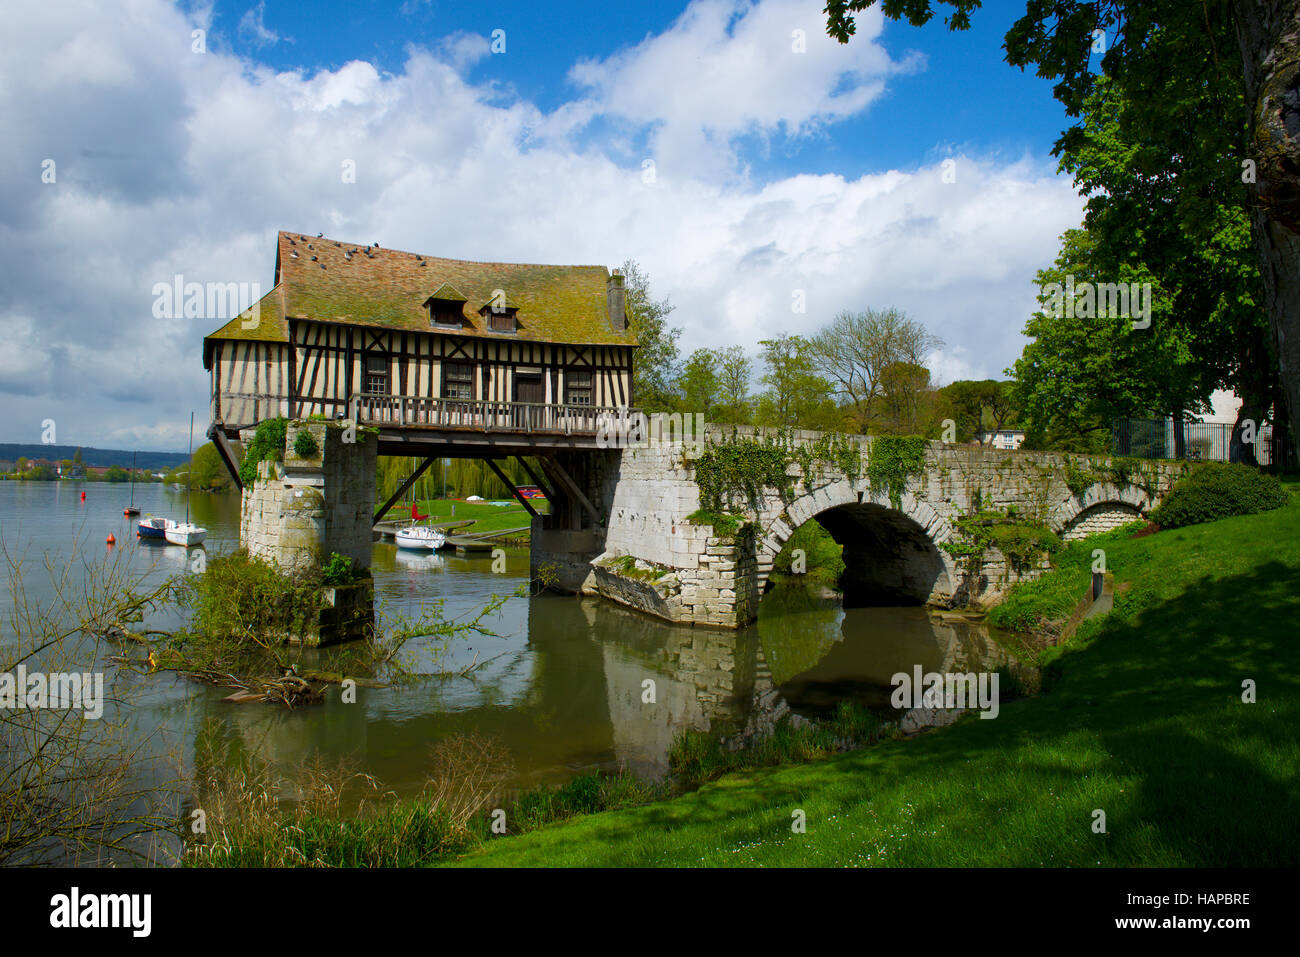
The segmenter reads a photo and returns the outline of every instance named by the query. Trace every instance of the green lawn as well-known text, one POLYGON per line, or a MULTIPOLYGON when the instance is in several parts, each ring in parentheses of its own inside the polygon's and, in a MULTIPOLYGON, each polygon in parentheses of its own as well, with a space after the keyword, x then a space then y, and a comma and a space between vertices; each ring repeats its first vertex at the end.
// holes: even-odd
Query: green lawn
MULTIPOLYGON (((509 506, 496 506, 485 503, 474 503, 454 500, 435 499, 419 501, 419 507, 422 514, 432 514, 434 522, 467 519, 475 519, 474 525, 458 530, 466 534, 526 527, 531 525, 531 517, 523 507, 513 500, 509 506)), ((394 519, 410 518, 409 505, 405 510, 396 505, 385 518, 394 519)), ((544 500, 533 502, 533 507, 540 513, 545 513, 547 506, 544 500)), ((524 530, 519 537, 527 539, 529 532, 524 530)))
MULTIPOLYGON (((457 863, 488 866, 537 865, 832 865, 1069 865, 1295 865, 1300 859, 1300 561, 1300 500, 1283 509, 1132 539, 1106 541, 1107 564, 1118 584, 1131 583, 1108 617, 1088 621, 1049 666, 1043 696, 1005 704, 996 721, 969 717, 950 728, 813 763, 728 776, 677 799, 573 819, 517 837, 497 838, 457 863), (1255 680, 1259 703, 1242 703, 1242 680, 1255 680), (806 834, 791 833, 792 812, 806 813, 806 834), (1094 809, 1106 814, 1106 834, 1093 833, 1094 809)), ((1062 562, 1062 574, 1078 574, 1077 562, 1062 562)))

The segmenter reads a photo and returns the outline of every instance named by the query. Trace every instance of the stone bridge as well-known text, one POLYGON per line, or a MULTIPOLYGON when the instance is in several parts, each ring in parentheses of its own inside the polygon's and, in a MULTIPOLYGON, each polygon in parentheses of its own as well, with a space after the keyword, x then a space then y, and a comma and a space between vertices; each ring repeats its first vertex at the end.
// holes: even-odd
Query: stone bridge
MULTIPOLYGON (((855 448, 833 465, 817 460, 807 475, 792 452, 786 488, 764 487, 758 506, 743 509, 751 525, 729 538, 689 517, 701 509, 696 463, 710 445, 738 441, 765 441, 773 435, 756 430, 709 427, 697 443, 663 442, 642 447, 586 452, 570 468, 581 475, 586 509, 601 518, 589 527, 552 528, 544 516, 533 521, 533 573, 549 565, 561 588, 597 594, 667 620, 736 628, 753 619, 777 555, 797 527, 815 517, 844 549, 845 573, 841 581, 846 605, 905 604, 988 607, 1019 579, 1037 576, 1048 564, 1046 556, 1021 568, 992 546, 971 558, 958 558, 943 546, 968 541, 956 525, 960 517, 981 509, 994 509, 1046 525, 1067 541, 1113 528, 1140 517, 1160 499, 1185 467, 1177 463, 1124 460, 1068 454, 996 450, 985 446, 926 443, 923 464, 894 496, 868 479, 873 438, 849 437, 855 448)), ((821 434, 795 431, 779 439, 790 449, 816 446, 821 434)))

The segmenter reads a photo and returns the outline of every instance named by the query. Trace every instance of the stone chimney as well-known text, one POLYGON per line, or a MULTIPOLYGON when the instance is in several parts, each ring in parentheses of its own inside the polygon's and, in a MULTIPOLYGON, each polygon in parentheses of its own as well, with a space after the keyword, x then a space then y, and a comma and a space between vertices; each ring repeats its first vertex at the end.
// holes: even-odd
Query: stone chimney
POLYGON ((624 278, 618 269, 614 269, 607 281, 607 300, 609 317, 612 328, 618 332, 626 331, 627 325, 625 302, 624 278))

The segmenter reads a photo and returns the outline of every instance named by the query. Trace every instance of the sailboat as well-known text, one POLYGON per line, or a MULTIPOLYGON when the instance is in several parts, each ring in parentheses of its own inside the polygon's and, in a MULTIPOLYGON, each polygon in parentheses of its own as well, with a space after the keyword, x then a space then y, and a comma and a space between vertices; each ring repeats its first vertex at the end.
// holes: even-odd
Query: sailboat
POLYGON ((190 427, 190 464, 187 471, 186 519, 184 523, 176 524, 170 524, 165 528, 164 535, 167 541, 172 544, 186 546, 192 546, 202 544, 206 535, 206 529, 191 523, 189 515, 190 501, 190 493, 192 489, 192 472, 193 444, 192 439, 194 414, 192 411, 190 427))
POLYGON ((140 509, 134 505, 134 482, 136 471, 136 453, 133 452, 133 461, 131 475, 131 500, 129 505, 124 508, 124 516, 129 516, 140 514, 140 509))

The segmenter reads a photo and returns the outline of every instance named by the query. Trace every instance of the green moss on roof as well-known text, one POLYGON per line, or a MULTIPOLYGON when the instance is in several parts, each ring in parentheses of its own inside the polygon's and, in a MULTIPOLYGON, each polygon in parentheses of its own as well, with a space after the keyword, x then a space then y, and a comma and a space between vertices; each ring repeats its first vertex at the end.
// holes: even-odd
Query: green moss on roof
POLYGON ((463 328, 449 334, 534 341, 635 346, 630 330, 616 331, 610 323, 607 306, 608 271, 604 266, 489 263, 445 259, 281 232, 278 239, 279 279, 277 287, 263 299, 261 319, 255 329, 247 330, 235 319, 208 338, 288 340, 286 317, 387 328, 399 331, 437 332, 424 305, 431 297, 463 300, 463 328), (475 303, 490 303, 497 289, 504 290, 510 306, 517 308, 518 333, 489 333, 475 303))
POLYGON ((468 299, 447 282, 436 289, 429 298, 437 300, 456 302, 464 302, 468 299))

